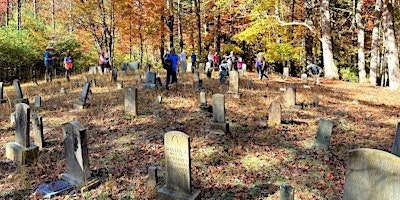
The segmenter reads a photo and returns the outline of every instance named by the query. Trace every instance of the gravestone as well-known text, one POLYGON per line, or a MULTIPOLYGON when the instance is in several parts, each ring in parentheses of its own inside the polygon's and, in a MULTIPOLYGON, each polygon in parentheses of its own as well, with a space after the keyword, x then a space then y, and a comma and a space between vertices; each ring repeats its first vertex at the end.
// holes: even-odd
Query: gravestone
POLYGON ((0 82, 0 104, 2 104, 6 102, 6 99, 4 99, 3 92, 3 82, 0 82))
POLYGON ((125 115, 133 116, 137 116, 138 102, 138 97, 137 88, 134 86, 130 86, 132 87, 126 87, 124 90, 124 105, 125 115))
POLYGON ((189 72, 193 73, 194 67, 192 67, 192 62, 188 62, 187 65, 187 72, 189 72))
POLYGON ((111 75, 111 79, 113 82, 117 82, 118 74, 118 70, 115 68, 113 68, 111 72, 112 72, 111 75))
POLYGON ((198 82, 200 79, 200 73, 197 71, 195 71, 193 75, 194 77, 194 81, 198 82))
POLYGON ((74 108, 79 109, 83 109, 88 107, 87 100, 88 95, 90 90, 90 84, 89 82, 85 82, 84 86, 83 87, 82 92, 80 96, 79 101, 74 103, 74 108))
POLYGON ((74 189, 74 186, 63 180, 59 180, 52 182, 43 184, 39 186, 38 187, 35 191, 35 197, 42 199, 52 199, 56 196, 59 195, 63 195, 67 194, 72 190, 74 189))
POLYGON ((123 88, 123 81, 119 82, 117 84, 117 89, 119 90, 123 88))
POLYGON ((235 70, 233 70, 229 72, 229 89, 228 94, 233 94, 237 97, 240 97, 239 86, 239 73, 235 70))
POLYGON ((248 82, 248 87, 249 89, 253 89, 254 87, 254 81, 251 79, 249 79, 248 82))
POLYGON ((319 121, 319 124, 316 139, 316 147, 322 148, 326 150, 328 150, 329 149, 330 141, 332 134, 333 122, 334 121, 321 118, 319 121))
POLYGON ((289 76, 289 68, 288 67, 284 67, 283 70, 282 79, 284 80, 288 78, 289 76))
POLYGON ((89 67, 88 75, 89 74, 97 74, 96 69, 97 71, 96 67, 89 67))
POLYGON ((91 86, 93 87, 97 87, 97 83, 96 79, 92 79, 94 80, 91 80, 91 86))
POLYGON ((164 135, 164 141, 166 173, 166 184, 158 190, 158 199, 165 200, 177 199, 184 200, 191 200, 200 199, 200 190, 193 190, 191 187, 191 168, 190 145, 190 137, 183 132, 175 131, 170 131, 164 135))
POLYGON ((247 68, 247 66, 244 62, 242 65, 243 75, 245 76, 247 68))
POLYGON ((121 66, 121 74, 122 76, 126 76, 127 72, 127 64, 126 63, 122 63, 121 66))
POLYGON ((16 114, 17 113, 14 112, 10 113, 10 122, 11 124, 15 124, 16 122, 16 114))
POLYGON ((41 101, 41 97, 39 96, 35 96, 35 100, 34 109, 35 112, 39 112, 42 104, 41 101))
POLYGON ((160 104, 162 103, 162 96, 157 96, 156 101, 159 105, 160 104))
POLYGON ((20 103, 24 103, 29 105, 29 101, 28 99, 23 97, 23 94, 22 89, 20 85, 20 81, 17 79, 16 78, 13 82, 14 90, 15 90, 17 99, 14 100, 15 105, 16 104, 20 103))
POLYGON ((205 92, 200 92, 200 103, 199 107, 203 110, 205 110, 210 111, 211 109, 211 105, 208 105, 207 100, 207 93, 205 92))
POLYGON ((204 63, 199 63, 199 70, 200 72, 204 72, 205 70, 205 68, 206 64, 204 63))
POLYGON ((286 88, 284 99, 285 99, 285 106, 288 107, 295 106, 296 102, 296 89, 294 85, 292 84, 288 84, 286 88))
POLYGON ((104 68, 104 73, 102 74, 106 74, 110 72, 110 69, 108 68, 104 68))
POLYGON ((238 72, 240 77, 244 77, 244 70, 242 69, 238 69, 238 72))
POLYGON ((148 169, 148 176, 149 174, 148 185, 149 187, 153 187, 153 188, 157 186, 158 182, 158 180, 157 167, 155 166, 149 166, 148 169))
POLYGON ((207 74, 209 70, 210 72, 210 69, 212 69, 211 63, 209 62, 208 61, 205 65, 205 71, 207 74))
POLYGON ((281 124, 281 120, 282 110, 280 102, 277 99, 272 101, 268 109, 268 126, 271 127, 279 126, 281 124))
POLYGON ((398 122, 397 125, 394 141, 392 146, 391 153, 399 157, 400 157, 400 122, 398 122))
POLYGON ((203 80, 199 80, 197 83, 197 90, 199 90, 199 91, 203 89, 203 80))
POLYGON ((6 144, 6 158, 14 161, 20 164, 32 163, 38 158, 38 154, 39 148, 36 146, 30 143, 30 134, 29 136, 30 128, 30 108, 28 104, 21 103, 16 104, 16 109, 15 114, 16 118, 15 131, 16 131, 15 138, 15 142, 11 142, 6 144))
POLYGON ((284 184, 280 186, 280 200, 294 200, 294 188, 292 186, 285 184, 284 184))
POLYGON ((64 136, 64 148, 66 159, 65 157, 66 172, 61 175, 62 179, 73 185, 79 190, 84 187, 91 186, 94 181, 91 179, 91 175, 89 165, 89 159, 87 142, 86 129, 77 121, 73 121, 62 125, 62 128, 64 136))
POLYGON ((181 74, 182 74, 186 73, 187 69, 187 61, 181 61, 180 63, 181 71, 180 69, 181 74))
POLYGON ((394 155, 384 151, 373 149, 362 148, 349 151, 348 156, 347 166, 345 179, 344 194, 343 200, 376 200, 380 199, 385 200, 398 200, 400 196, 400 158, 394 155))
POLYGON ((87 76, 83 76, 84 83, 85 82, 89 82, 89 80, 87 76))
POLYGON ((133 62, 129 62, 128 65, 128 70, 133 72, 138 70, 139 68, 139 62, 135 61, 133 62))
POLYGON ((301 73, 301 81, 303 84, 307 84, 308 82, 307 77, 308 79, 307 74, 303 73, 302 75, 301 73))
POLYGON ((215 94, 212 96, 213 106, 212 104, 213 110, 213 118, 210 124, 212 129, 220 129, 224 131, 225 133, 229 133, 229 123, 226 123, 225 118, 225 96, 222 94, 215 94))
POLYGON ((66 89, 65 88, 61 88, 60 90, 60 94, 64 94, 62 95, 66 94, 66 89))
POLYGON ((163 88, 162 84, 161 79, 162 78, 158 77, 156 79, 156 85, 157 89, 162 90, 163 88))
POLYGON ((143 83, 143 88, 155 88, 156 86, 156 73, 152 72, 147 72, 146 75, 146 81, 144 85, 143 83))
POLYGON ((39 150, 42 150, 44 146, 44 141, 43 126, 43 122, 42 117, 40 114, 36 113, 35 112, 32 116, 32 123, 33 131, 32 135, 33 141, 34 144, 39 147, 39 150))
POLYGON ((213 70, 215 69, 211 68, 208 68, 206 72, 206 75, 208 79, 211 79, 213 70))
POLYGON ((98 66, 97 69, 97 73, 101 75, 103 75, 103 72, 101 66, 98 66))

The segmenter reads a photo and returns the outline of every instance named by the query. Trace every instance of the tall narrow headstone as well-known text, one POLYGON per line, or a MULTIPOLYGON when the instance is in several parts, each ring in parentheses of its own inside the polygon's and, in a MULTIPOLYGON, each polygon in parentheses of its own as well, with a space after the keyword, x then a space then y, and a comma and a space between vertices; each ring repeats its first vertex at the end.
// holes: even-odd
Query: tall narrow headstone
POLYGON ((282 79, 284 79, 284 80, 288 78, 289 76, 289 68, 288 67, 284 67, 283 70, 282 79))
POLYGON ((281 124, 281 118, 282 110, 281 105, 279 101, 280 100, 273 100, 270 105, 268 109, 268 126, 272 127, 277 126, 281 124))
POLYGON ((284 184, 280 186, 280 200, 294 200, 294 188, 292 186, 285 184, 284 184))
POLYGON ((392 147, 391 153, 399 157, 400 157, 400 122, 398 122, 397 125, 394 141, 392 147))
POLYGON ((83 109, 87 107, 88 105, 86 101, 87 101, 87 98, 89 94, 90 88, 90 84, 89 82, 85 82, 78 102, 74 103, 74 108, 83 109))
POLYGON ((205 110, 210 111, 211 109, 211 105, 208 105, 207 100, 207 93, 205 92, 200 92, 200 105, 199 105, 202 110, 205 110))
POLYGON ((3 92, 3 82, 0 82, 0 104, 7 102, 6 101, 6 99, 4 99, 3 92))
POLYGON ((117 82, 118 74, 118 70, 115 68, 113 68, 112 71, 111 78, 113 82, 117 82))
POLYGON ((16 93, 17 99, 14 100, 15 105, 16 104, 21 103, 29 104, 29 103, 28 99, 23 97, 23 94, 22 89, 20 85, 20 81, 17 79, 16 78, 13 82, 14 89, 16 93))
POLYGON ((233 70, 229 72, 229 89, 228 93, 234 94, 234 95, 238 96, 240 95, 239 88, 239 73, 235 70, 233 70))
POLYGON ((333 122, 334 121, 321 118, 319 121, 319 124, 316 139, 316 146, 323 149, 328 150, 330 145, 330 141, 332 134, 333 122))
POLYGON ((175 199, 187 200, 196 199, 200 199, 200 191, 196 190, 192 190, 191 185, 191 169, 190 146, 190 137, 183 132, 175 131, 170 131, 164 135, 165 156, 166 174, 166 183, 163 187, 158 190, 158 199, 166 200, 175 199))
POLYGON ((343 200, 370 200, 374 199, 394 200, 398 200, 400 196, 400 158, 394 155, 384 151, 373 149, 360 148, 362 149, 349 150, 348 157, 347 166, 345 179, 344 194, 343 200))
POLYGON ((222 94, 215 94, 212 96, 213 106, 213 118, 211 122, 211 128, 224 130, 223 131, 226 133, 229 133, 229 123, 226 123, 225 118, 225 96, 222 94))
POLYGON ((6 144, 6 157, 11 160, 18 162, 19 164, 23 164, 27 163, 32 162, 37 159, 38 155, 38 147, 30 143, 30 137, 29 133, 30 129, 30 106, 24 103, 19 103, 16 105, 16 109, 15 113, 16 117, 15 132, 16 130, 15 138, 15 142, 11 142, 6 144))
POLYGON ((41 97, 39 96, 35 96, 35 100, 34 109, 35 112, 39 112, 42 104, 41 99, 41 97))
POLYGON ((137 82, 137 84, 142 84, 142 81, 141 74, 137 74, 136 76, 137 82))
POLYGON ((155 88, 156 86, 156 73, 152 72, 147 72, 146 75, 146 81, 144 85, 143 83, 143 88, 155 88))
POLYGON ((34 144, 39 147, 40 150, 43 149, 44 145, 43 125, 42 116, 39 114, 36 113, 32 115, 32 121, 33 131, 32 135, 33 141, 34 144))
POLYGON ((128 115, 133 116, 137 116, 138 100, 137 88, 134 86, 130 86, 132 87, 128 87, 124 88, 124 102, 125 114, 128 115))
POLYGON ((89 165, 89 159, 87 143, 86 129, 77 121, 73 121, 62 125, 62 129, 64 134, 64 149, 66 157, 65 160, 66 168, 66 172, 61 175, 62 179, 74 185, 78 189, 80 189, 88 183, 91 176, 89 165))
POLYGON ((286 88, 284 99, 285 99, 285 106, 288 107, 295 106, 296 102, 296 89, 294 85, 292 84, 288 84, 286 88))

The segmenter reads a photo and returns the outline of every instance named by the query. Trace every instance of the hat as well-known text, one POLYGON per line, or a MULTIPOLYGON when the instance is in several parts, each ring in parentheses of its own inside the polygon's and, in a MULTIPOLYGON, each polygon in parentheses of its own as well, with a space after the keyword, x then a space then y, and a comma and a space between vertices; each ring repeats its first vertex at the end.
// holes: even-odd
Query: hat
POLYGON ((54 48, 53 47, 49 45, 49 46, 46 47, 46 50, 54 50, 54 48))

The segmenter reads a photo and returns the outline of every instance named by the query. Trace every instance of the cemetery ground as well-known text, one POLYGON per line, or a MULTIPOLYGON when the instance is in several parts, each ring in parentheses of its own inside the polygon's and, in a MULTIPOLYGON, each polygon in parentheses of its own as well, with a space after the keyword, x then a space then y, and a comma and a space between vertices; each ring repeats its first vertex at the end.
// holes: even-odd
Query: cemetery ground
MULTIPOLYGON (((348 150, 358 148, 373 148, 390 152, 399 118, 399 91, 390 91, 386 88, 322 79, 322 85, 318 86, 310 84, 311 89, 303 86, 300 79, 290 77, 284 82, 278 74, 269 75, 271 79, 259 81, 255 73, 248 72, 240 81, 241 99, 229 94, 225 95, 226 118, 230 125, 231 134, 209 129, 212 113, 199 109, 199 92, 193 84, 193 76, 190 72, 178 77, 179 84, 169 91, 144 89, 138 84, 138 117, 126 117, 124 113, 124 93, 110 80, 111 74, 103 75, 86 75, 89 80, 97 79, 97 87, 91 87, 92 92, 88 98, 89 108, 75 111, 72 104, 78 100, 83 84, 83 75, 72 76, 70 83, 62 78, 55 79, 51 84, 40 81, 36 88, 33 83, 21 83, 25 97, 29 98, 32 107, 35 95, 41 96, 43 102, 40 112, 43 116, 45 147, 39 154, 39 160, 35 163, 20 167, 5 158, 5 144, 14 140, 14 128, 10 123, 10 113, 14 110, 9 101, 0 107, 0 199, 35 199, 33 192, 36 187, 46 182, 58 180, 60 175, 65 171, 62 124, 75 120, 79 121, 87 130, 90 167, 93 176, 100 179, 101 183, 97 188, 81 193, 58 196, 57 199, 156 199, 157 189, 147 185, 148 175, 147 170, 149 166, 158 166, 160 180, 159 187, 163 185, 165 179, 163 135, 169 131, 181 131, 191 136, 192 186, 201 191, 202 199, 279 199, 279 185, 288 184, 295 188, 295 199, 341 199, 343 195, 348 150), (297 107, 283 108, 281 125, 276 127, 267 127, 268 106, 276 97, 283 101, 281 88, 285 88, 287 83, 294 83, 297 88, 297 107), (329 151, 314 147, 319 118, 334 119, 334 126, 329 151), (250 77, 254 82, 254 88, 249 88, 247 84, 250 77), (311 104, 317 96, 320 104, 315 107, 311 104), (74 80, 79 80, 81 87, 74 87, 74 80), (160 94, 163 98, 161 104, 155 101, 160 94), (59 94, 62 87, 66 89, 66 94, 59 94)), ((219 93, 226 94, 227 86, 220 87, 214 72, 212 80, 202 74, 204 91, 207 91, 207 100, 210 105, 212 94, 219 93)), ((134 74, 118 77, 125 87, 135 85, 136 79, 134 74)), ((6 98, 15 99, 15 93, 11 85, 4 89, 6 98)), ((165 72, 161 71, 160 75, 164 84, 165 72)))

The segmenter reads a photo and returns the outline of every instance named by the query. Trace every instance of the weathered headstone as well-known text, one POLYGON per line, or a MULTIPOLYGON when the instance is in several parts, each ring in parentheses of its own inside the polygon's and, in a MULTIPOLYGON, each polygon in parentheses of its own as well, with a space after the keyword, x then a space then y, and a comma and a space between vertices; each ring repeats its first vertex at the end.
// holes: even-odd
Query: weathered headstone
POLYGON ((97 71, 96 67, 89 67, 88 75, 89 74, 97 74, 96 69, 97 71))
POLYGON ((33 131, 32 135, 33 141, 34 144, 39 147, 40 150, 43 149, 44 145, 43 125, 42 115, 35 113, 32 116, 32 121, 33 131))
POLYGON ((197 90, 199 90, 199 91, 203 89, 203 80, 199 80, 197 83, 197 90))
POLYGON ((281 124, 281 120, 282 110, 280 102, 277 99, 272 101, 268 109, 268 126, 272 127, 277 126, 278 126, 281 124))
POLYGON ((128 70, 134 72, 132 71, 137 71, 139 68, 139 62, 135 61, 133 62, 129 62, 128 65, 128 70))
POLYGON ((295 106, 296 102, 296 89, 294 85, 292 84, 288 84, 286 88, 284 99, 285 99, 285 106, 288 107, 295 106))
POLYGON ((121 74, 122 76, 126 76, 127 72, 127 64, 126 63, 122 63, 121 66, 121 74))
POLYGON ((199 70, 200 72, 204 72, 206 64, 204 63, 199 63, 199 70))
POLYGON ((198 71, 195 71, 193 75, 194 77, 194 81, 196 81, 196 82, 200 80, 200 75, 198 71))
POLYGON ((113 82, 117 82, 118 74, 118 70, 115 68, 113 68, 111 72, 112 72, 111 75, 111 79, 113 82))
POLYGON ((294 200, 294 190, 295 190, 292 186, 285 184, 284 184, 280 186, 280 200, 294 200))
POLYGON ((321 118, 319 121, 319 124, 316 139, 316 147, 322 148, 326 150, 328 150, 330 145, 330 141, 332 134, 333 122, 334 121, 321 118))
POLYGON ((137 116, 138 102, 138 97, 137 88, 134 86, 130 86, 132 87, 126 87, 124 90, 124 104, 125 114, 128 115, 133 116, 137 116))
POLYGON ((303 73, 302 75, 301 73, 301 81, 303 84, 307 84, 308 82, 307 77, 308 79, 307 74, 303 73))
POLYGON ((244 70, 242 69, 238 69, 238 72, 240 77, 244 77, 244 70))
POLYGON ((15 105, 16 104, 20 103, 24 103, 29 105, 29 101, 28 99, 23 97, 23 94, 22 89, 20 85, 20 81, 17 79, 16 78, 13 82, 14 89, 16 93, 17 99, 14 100, 15 105))
POLYGON ((155 88, 156 86, 156 73, 152 72, 147 72, 146 75, 146 81, 144 85, 143 83, 143 88, 155 88))
POLYGON ((156 79, 156 85, 157 89, 162 90, 163 88, 162 84, 161 79, 162 78, 158 77, 156 79))
POLYGON ((39 112, 42 104, 41 99, 41 97, 39 96, 35 96, 35 100, 34 109, 35 112, 39 112))
POLYGON ((157 168, 156 166, 151 166, 149 167, 148 168, 148 173, 149 177, 148 182, 149 187, 156 187, 158 183, 158 179, 157 168))
POLYGON ((223 131, 226 133, 229 133, 229 123, 226 123, 225 118, 225 96, 222 94, 215 94, 212 96, 213 106, 213 118, 210 125, 211 125, 211 128, 224 130, 223 131))
POLYGON ((399 157, 400 157, 400 122, 398 122, 397 125, 394 141, 392 147, 391 153, 399 157))
POLYGON ((90 88, 90 84, 89 82, 85 82, 85 83, 83 87, 82 92, 81 94, 78 102, 74 103, 74 108, 81 109, 83 109, 87 107, 88 105, 86 101, 87 101, 87 98, 89 94, 90 88))
POLYGON ((38 154, 39 148, 36 146, 30 143, 30 134, 29 136, 30 128, 30 108, 28 104, 22 103, 18 103, 16 106, 16 112, 15 110, 16 119, 15 132, 16 130, 15 138, 15 142, 11 142, 6 144, 6 158, 12 160, 20 164, 24 164, 34 162, 38 158, 38 154))
POLYGON ((188 62, 187 65, 187 72, 192 72, 193 74, 194 67, 192 67, 192 62, 188 62))
POLYGON ((166 183, 163 187, 158 190, 158 199, 165 200, 175 199, 186 200, 191 200, 200 199, 200 190, 192 190, 191 185, 191 169, 190 146, 190 137, 183 132, 175 131, 170 131, 164 135, 165 156, 166 174, 166 183))
MULTIPOLYGON (((103 75, 103 72, 101 66, 98 66, 96 71, 97 71, 98 74, 103 75)), ((96 74, 96 73, 95 72, 95 74, 96 74)))
POLYGON ((203 110, 205 110, 210 111, 211 109, 211 105, 208 105, 207 100, 207 93, 205 92, 200 92, 200 103, 199 107, 203 110))
POLYGON ((249 89, 253 89, 254 87, 254 81, 251 79, 249 79, 248 82, 248 87, 249 89))
POLYGON ((244 62, 242 65, 243 75, 245 76, 247 68, 247 66, 244 62))
POLYGON ((288 67, 284 67, 283 70, 282 79, 284 80, 288 78, 289 76, 289 68, 288 67))
POLYGON ((75 186, 78 190, 89 185, 90 180, 91 176, 89 165, 89 159, 87 143, 88 144, 86 133, 86 129, 77 121, 73 121, 62 125, 62 129, 64 134, 64 148, 66 157, 65 160, 66 168, 66 172, 61 175, 62 179, 75 186))
POLYGON ((10 122, 11 124, 15 124, 16 122, 16 114, 17 113, 14 112, 10 113, 10 122))
POLYGON ((89 80, 87 76, 83 76, 84 83, 85 82, 89 82, 89 80))
POLYGON ((60 94, 66 94, 66 89, 65 88, 61 88, 60 90, 60 94))
POLYGON ((349 150, 346 173, 343 200, 370 200, 374 199, 394 200, 398 200, 400 196, 400 158, 392 154, 379 150, 362 148, 360 149, 349 150))
POLYGON ((205 72, 208 73, 212 67, 210 62, 207 62, 205 65, 205 72))
POLYGON ((97 87, 97 83, 96 79, 92 79, 94 80, 91 80, 91 87, 97 87))
POLYGON ((157 96, 156 101, 159 105, 160 104, 162 103, 162 96, 157 96))
POLYGON ((3 82, 0 82, 0 104, 7 102, 6 101, 6 99, 4 99, 3 92, 3 82))
POLYGON ((234 94, 236 95, 240 95, 239 88, 239 73, 235 70, 233 70, 229 72, 229 89, 228 93, 234 94))

